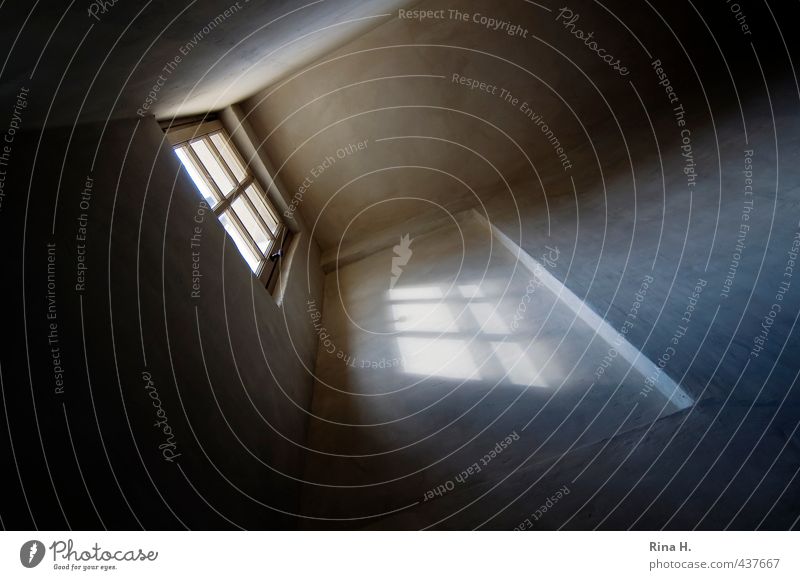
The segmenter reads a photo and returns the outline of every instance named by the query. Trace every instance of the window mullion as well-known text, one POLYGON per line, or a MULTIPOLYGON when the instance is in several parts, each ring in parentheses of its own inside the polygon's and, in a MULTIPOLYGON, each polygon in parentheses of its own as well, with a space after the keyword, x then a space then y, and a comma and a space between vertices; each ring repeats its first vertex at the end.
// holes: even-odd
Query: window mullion
POLYGON ((244 244, 242 253, 248 261, 253 261, 247 254, 248 247, 257 261, 257 265, 253 272, 271 289, 271 282, 281 260, 271 260, 270 256, 280 250, 286 242, 288 229, 268 196, 243 160, 240 151, 235 147, 226 131, 218 123, 202 132, 194 131, 190 137, 186 138, 189 133, 184 128, 178 136, 186 139, 179 142, 172 138, 173 149, 181 149, 187 153, 183 161, 194 166, 196 170, 195 176, 199 179, 203 179, 216 202, 212 210, 219 220, 225 215, 242 239, 244 244), (235 186, 226 194, 213 178, 208 167, 202 161, 192 146, 192 142, 204 145, 224 174, 235 186), (253 233, 248 230, 234 208, 232 203, 241 196, 245 198, 243 202, 250 214, 256 216, 253 233), (255 240, 258 226, 266 232, 267 244, 265 252, 261 251, 255 240), (251 199, 247 189, 252 186, 259 200, 251 199), (275 233, 271 230, 267 218, 275 221, 275 233), (216 135, 221 139, 219 148, 211 137, 216 135), (230 164, 223 154, 232 155, 230 164), (255 201, 265 204, 261 211, 255 201), (236 175, 244 175, 240 182, 236 175), (268 213, 261 216, 264 209, 268 213))
POLYGON ((243 181, 237 185, 233 195, 231 197, 232 199, 242 194, 246 189, 248 187, 253 183, 254 179, 252 175, 246 175, 243 181))
POLYGON ((225 200, 225 196, 218 187, 205 166, 196 154, 191 146, 190 142, 185 148, 195 164, 200 170, 206 178, 207 182, 217 194, 220 200, 225 200))
POLYGON ((252 211, 253 215, 255 216, 258 221, 264 228, 271 241, 275 240, 277 238, 271 231, 267 224, 258 211, 254 204, 250 199, 248 195, 244 194, 243 198, 252 211))
POLYGON ((226 172, 233 183, 239 183, 239 181, 236 177, 224 158, 211 139, 212 132, 203 136, 203 139, 211 152, 216 158, 225 172, 226 172))
POLYGON ((213 210, 216 216, 220 216, 228 209, 229 209, 234 198, 233 196, 229 198, 224 198, 213 210))
POLYGON ((225 210, 229 208, 234 200, 242 194, 245 190, 253 181, 252 177, 248 176, 242 183, 238 185, 228 197, 224 198, 222 202, 214 208, 215 215, 223 214, 225 210))
POLYGON ((257 256, 260 256, 262 261, 265 257, 260 249, 253 239, 250 233, 239 218, 235 211, 232 207, 230 212, 228 212, 228 216, 235 221, 238 225, 240 229, 240 233, 244 235, 245 239, 254 251, 257 256))

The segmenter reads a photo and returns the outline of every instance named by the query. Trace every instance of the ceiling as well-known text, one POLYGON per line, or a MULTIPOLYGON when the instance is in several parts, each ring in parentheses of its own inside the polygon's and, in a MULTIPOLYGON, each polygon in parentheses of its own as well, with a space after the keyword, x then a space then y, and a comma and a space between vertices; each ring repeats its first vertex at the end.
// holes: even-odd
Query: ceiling
POLYGON ((106 3, 103 9, 98 2, 74 1, 4 2, 0 8, 4 64, 0 70, 0 102, 11 107, 21 87, 30 89, 30 106, 24 120, 26 126, 73 124, 76 119, 87 122, 152 113, 158 118, 204 113, 237 102, 387 20, 398 7, 415 3, 401 0, 194 0, 134 2, 127 0, 106 3))
MULTIPOLYGON (((516 0, 425 0, 415 8, 432 11, 431 19, 394 18, 319 59, 316 63, 268 88, 243 103, 243 107, 262 139, 262 144, 287 187, 289 198, 302 193, 302 201, 296 204, 323 249, 332 252, 375 237, 373 249, 397 243, 398 236, 414 232, 429 220, 451 220, 454 213, 481 204, 497 194, 542 200, 544 196, 572 195, 571 176, 579 183, 599 180, 593 142, 609 144, 598 155, 625 155, 611 112, 622 115, 633 97, 628 80, 607 72, 608 67, 558 25, 553 9, 516 0), (483 15, 517 27, 518 33, 486 25, 483 15), (338 159, 340 148, 367 141, 366 148, 338 159), (315 169, 329 158, 336 158, 323 172, 315 169), (573 171, 566 171, 561 162, 569 160, 573 171), (469 15, 467 19, 450 17, 456 12, 469 15)), ((573 3, 596 28, 605 47, 641 72, 643 92, 654 86, 641 50, 619 34, 613 18, 589 1, 573 3)), ((606 157, 603 162, 608 168, 614 161, 606 157)))

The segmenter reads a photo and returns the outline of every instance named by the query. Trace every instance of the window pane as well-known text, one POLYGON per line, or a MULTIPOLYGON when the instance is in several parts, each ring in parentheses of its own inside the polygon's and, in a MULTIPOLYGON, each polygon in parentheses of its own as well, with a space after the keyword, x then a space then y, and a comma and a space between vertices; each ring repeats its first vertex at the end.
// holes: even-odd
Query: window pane
POLYGON ((192 148, 222 193, 228 195, 234 188, 234 184, 204 140, 199 140, 191 143, 192 148))
POLYGON ((229 214, 231 210, 227 210, 223 214, 219 216, 220 221, 227 232, 254 273, 257 273, 261 261, 261 257, 257 256, 240 230, 234 219, 229 214))
POLYGON ((211 188, 202 174, 195 165, 192 159, 185 150, 185 145, 174 149, 183 166, 203 196, 212 208, 219 202, 218 196, 215 191, 211 188))
POLYGON ((258 247, 262 254, 266 254, 270 244, 271 239, 253 211, 242 196, 237 196, 232 205, 237 215, 258 247))
POLYGON ((244 180, 246 173, 238 155, 235 153, 229 145, 227 140, 220 131, 211 135, 210 137, 214 145, 217 149, 238 181, 241 182, 244 180))
POLYGON ((252 202, 258 212, 272 233, 276 235, 279 224, 273 212, 270 211, 260 190, 253 185, 247 187, 246 192, 247 196, 252 202))

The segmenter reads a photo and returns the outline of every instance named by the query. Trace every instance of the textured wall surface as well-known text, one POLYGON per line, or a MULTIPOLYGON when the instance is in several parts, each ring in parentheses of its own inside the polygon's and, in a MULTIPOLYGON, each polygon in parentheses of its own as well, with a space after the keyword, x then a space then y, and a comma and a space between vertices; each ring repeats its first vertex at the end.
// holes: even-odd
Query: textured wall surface
MULTIPOLYGON (((74 130, 17 133, 13 144, 15 164, 5 185, 8 195, 0 215, 8 276, 4 276, 3 330, 21 338, 6 343, 2 360, 2 400, 14 437, 3 431, 5 525, 21 528, 214 528, 235 525, 264 528, 293 526, 299 487, 312 383, 305 369, 316 357, 316 336, 294 313, 307 296, 294 291, 280 308, 254 277, 214 216, 204 212, 200 196, 163 140, 163 133, 152 119, 78 127, 74 130)), ((322 291, 320 270, 292 269, 292 285, 316 296, 322 291)))
POLYGON ((5 476, 0 526, 11 528, 278 528, 793 529, 800 523, 800 468, 797 327, 800 305, 797 257, 800 246, 800 93, 795 4, 784 2, 607 1, 439 0, 244 1, 234 12, 226 0, 112 4, 94 18, 83 4, 19 3, 0 5, 5 60, 0 64, 0 238, 4 252, 2 283, 4 348, 0 354, 0 462, 5 476), (297 235, 277 300, 260 287, 171 154, 155 119, 212 110, 254 144, 239 145, 297 235), (510 331, 486 332, 477 319, 454 330, 448 317, 426 316, 441 302, 484 314, 494 306, 506 327, 537 284, 537 273, 519 268, 539 259, 553 284, 595 314, 583 317, 561 297, 546 295, 531 309, 530 348, 507 358, 510 331), (662 413, 632 359, 639 352, 691 395, 691 406, 662 413), (507 282, 513 296, 479 292, 475 279, 435 296, 460 267, 472 279, 489 265, 495 290, 507 282), (474 339, 491 367, 466 376, 470 359, 448 354, 447 345, 474 339), (451 483, 514 431, 521 436, 477 477, 451 483), (615 356, 596 326, 575 326, 600 318, 632 344, 626 356, 615 356), (433 340, 389 368, 349 366, 354 357, 394 361, 396 345, 418 344, 433 340), (455 213, 478 211, 493 228, 460 228, 455 213), (557 491, 569 486, 555 509, 533 516, 557 491), (519 372, 527 359, 535 368, 514 380, 502 371, 519 372), (507 249, 519 246, 529 255, 516 263, 507 249), (380 327, 377 338, 359 326, 359 321, 380 327), (555 367, 536 357, 552 349, 555 367), (387 398, 387 389, 418 383, 387 398))

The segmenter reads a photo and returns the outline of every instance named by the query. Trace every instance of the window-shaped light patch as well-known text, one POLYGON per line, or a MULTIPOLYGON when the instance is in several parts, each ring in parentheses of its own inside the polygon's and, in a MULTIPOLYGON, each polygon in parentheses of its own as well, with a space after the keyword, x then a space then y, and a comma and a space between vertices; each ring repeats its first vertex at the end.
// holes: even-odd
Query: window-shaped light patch
POLYGON ((471 284, 466 285, 459 285, 458 290, 460 295, 465 298, 483 298, 484 296, 482 289, 477 285, 471 284))
POLYGON ((458 332, 458 327, 447 304, 440 302, 401 302, 390 305, 394 319, 394 326, 396 331, 410 331, 436 333, 458 332))
POLYGON ((542 380, 541 373, 532 360, 531 353, 527 352, 516 342, 490 342, 494 359, 502 368, 506 378, 497 377, 500 383, 510 383, 520 386, 546 387, 542 380))
POLYGON ((399 337, 397 341, 405 372, 417 375, 446 378, 478 380, 481 378, 476 364, 470 353, 468 341, 459 339, 399 337))
POLYGON ((510 331, 508 326, 499 315, 497 311, 497 305, 487 302, 478 302, 470 301, 467 306, 469 312, 477 324, 474 330, 487 334, 499 334, 508 335, 510 331))
POLYGON ((442 290, 437 286, 409 286, 407 287, 397 287, 393 288, 388 291, 389 299, 393 301, 424 300, 433 300, 443 298, 442 290))

